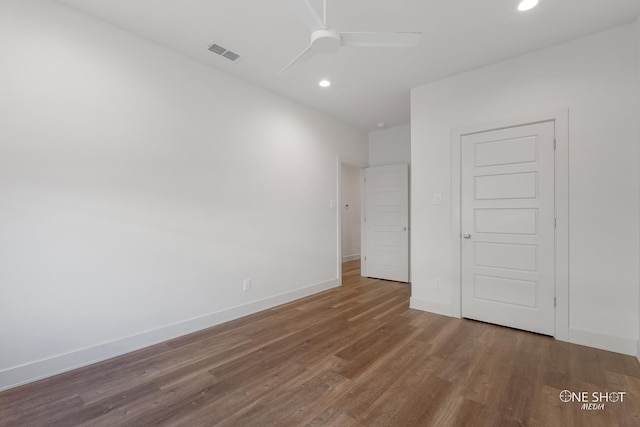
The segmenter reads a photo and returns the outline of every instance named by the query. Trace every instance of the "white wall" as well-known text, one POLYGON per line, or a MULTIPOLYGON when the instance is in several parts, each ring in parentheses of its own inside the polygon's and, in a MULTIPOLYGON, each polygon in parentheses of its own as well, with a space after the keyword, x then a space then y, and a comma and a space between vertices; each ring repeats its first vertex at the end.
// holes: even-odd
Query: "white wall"
POLYGON ((638 336, 639 231, 638 96, 638 40, 636 23, 624 26, 412 89, 412 304, 443 312, 450 311, 452 302, 451 181, 451 132, 454 128, 569 108, 569 152, 570 229, 569 337, 572 341, 635 355, 635 342, 638 336), (443 206, 434 206, 431 202, 434 192, 445 195, 443 206), (442 278, 442 290, 436 290, 432 285, 435 278, 442 278))
POLYGON ((361 169, 359 167, 350 165, 343 163, 341 177, 342 183, 342 257, 343 261, 348 261, 360 259, 361 249, 361 192, 360 173, 361 169))
POLYGON ((380 130, 369 133, 369 166, 380 166, 396 164, 410 164, 411 160, 411 126, 409 124, 380 130))
POLYGON ((337 198, 337 157, 367 161, 367 135, 341 123, 55 3, 38 0, 8 0, 0 3, 0 48, 3 58, 0 70, 0 360, 0 389, 121 353, 338 285, 337 211, 329 202, 337 198), (252 291, 243 293, 242 280, 252 278, 252 291))

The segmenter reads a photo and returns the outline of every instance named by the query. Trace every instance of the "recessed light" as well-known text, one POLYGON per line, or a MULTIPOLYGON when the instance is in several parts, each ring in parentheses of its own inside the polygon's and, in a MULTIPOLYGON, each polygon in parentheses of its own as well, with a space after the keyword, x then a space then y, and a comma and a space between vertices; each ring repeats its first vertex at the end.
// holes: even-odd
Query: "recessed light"
POLYGON ((385 127, 385 123, 384 122, 380 122, 376 125, 380 128, 381 128, 385 127))
POLYGON ((331 86, 331 82, 329 80, 323 79, 318 83, 320 87, 325 88, 331 86))
POLYGON ((521 0, 517 8, 520 11, 527 11, 535 7, 539 2, 539 0, 521 0))

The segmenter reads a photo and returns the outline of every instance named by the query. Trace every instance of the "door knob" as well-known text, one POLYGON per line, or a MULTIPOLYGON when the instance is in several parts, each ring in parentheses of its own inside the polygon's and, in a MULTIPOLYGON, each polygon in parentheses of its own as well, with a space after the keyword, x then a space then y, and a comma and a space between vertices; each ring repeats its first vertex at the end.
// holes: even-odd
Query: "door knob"
POLYGON ((404 231, 407 231, 407 227, 405 226, 406 227, 402 227, 403 232, 404 231))
POLYGON ((469 239, 471 238, 471 234, 469 233, 464 233, 463 236, 465 239, 469 239))

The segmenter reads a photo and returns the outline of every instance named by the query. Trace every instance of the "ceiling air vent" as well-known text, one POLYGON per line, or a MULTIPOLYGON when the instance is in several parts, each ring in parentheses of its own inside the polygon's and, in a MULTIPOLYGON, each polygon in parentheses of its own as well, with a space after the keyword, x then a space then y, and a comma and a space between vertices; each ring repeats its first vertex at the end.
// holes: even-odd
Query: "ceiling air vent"
POLYGON ((225 48, 219 45, 214 43, 214 44, 209 45, 208 50, 212 52, 222 56, 234 62, 240 59, 240 55, 225 48))
POLYGON ((240 56, 237 54, 231 51, 227 51, 221 56, 225 56, 224 57, 231 60, 232 61, 236 61, 240 56))

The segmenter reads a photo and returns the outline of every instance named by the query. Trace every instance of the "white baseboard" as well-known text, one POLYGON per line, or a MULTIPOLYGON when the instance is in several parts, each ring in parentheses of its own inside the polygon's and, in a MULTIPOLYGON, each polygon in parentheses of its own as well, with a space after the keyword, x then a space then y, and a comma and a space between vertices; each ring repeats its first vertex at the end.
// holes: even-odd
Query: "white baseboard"
POLYGON ((637 340, 633 339, 597 333, 578 329, 570 328, 569 331, 569 342, 577 344, 605 350, 629 355, 638 356, 638 347, 637 340))
POLYGON ((444 304, 422 299, 414 297, 410 297, 410 308, 442 315, 450 317, 454 317, 452 307, 450 304, 444 304))
MULTIPOLYGON (((570 329, 568 342, 623 354, 636 356, 640 362, 640 340, 602 334, 578 329, 570 329)), ((410 308, 451 317, 457 317, 452 315, 453 310, 451 305, 439 303, 414 297, 410 298, 410 308)))
POLYGON ((338 279, 334 279, 309 286, 217 312, 208 314, 112 341, 58 355, 0 371, 0 391, 12 388, 115 357, 175 338, 242 317, 339 286, 338 279))
POLYGON ((361 258, 361 254, 354 254, 352 255, 343 256, 341 261, 345 262, 362 259, 361 258))

